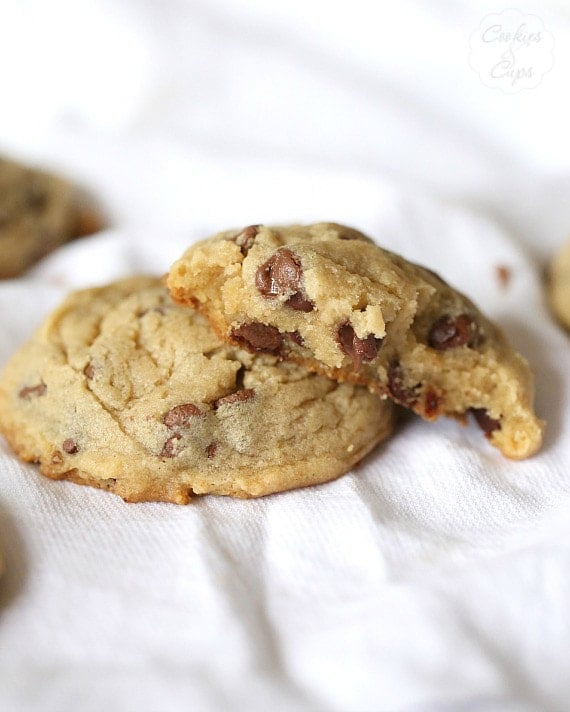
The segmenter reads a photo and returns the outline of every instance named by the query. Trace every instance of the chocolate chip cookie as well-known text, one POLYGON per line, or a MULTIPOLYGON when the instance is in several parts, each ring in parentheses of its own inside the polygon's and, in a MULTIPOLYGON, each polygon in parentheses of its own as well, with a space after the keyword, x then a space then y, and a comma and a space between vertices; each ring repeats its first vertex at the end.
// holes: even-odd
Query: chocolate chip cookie
POLYGON ((551 264, 548 276, 547 287, 548 298, 552 311, 563 326, 570 330, 570 242, 568 242, 555 256, 551 264))
POLYGON ((72 293, 7 365, 0 377, 0 429, 21 459, 38 462, 44 475, 107 489, 130 501, 156 500, 187 503, 193 494, 213 493, 241 497, 253 497, 327 481, 344 474, 393 429, 394 409, 360 386, 337 383, 270 354, 253 354, 222 342, 202 315, 173 305, 165 287, 155 278, 132 278, 105 287, 72 293))
POLYGON ((358 231, 335 224, 320 224, 274 228, 254 224, 239 231, 225 232, 193 245, 173 266, 167 279, 171 295, 178 304, 195 306, 208 316, 219 335, 255 353, 267 353, 293 360, 341 382, 358 383, 409 408, 430 421, 442 415, 464 419, 471 413, 491 443, 509 458, 526 458, 538 450, 542 441, 543 424, 533 410, 533 378, 527 363, 510 345, 500 329, 481 314, 474 304, 434 273, 381 248, 358 231))
POLYGON ((98 211, 76 187, 61 178, 0 158, 0 278, 9 278, 17 276, 42 257, 73 238, 94 233, 102 228, 103 220, 98 211))

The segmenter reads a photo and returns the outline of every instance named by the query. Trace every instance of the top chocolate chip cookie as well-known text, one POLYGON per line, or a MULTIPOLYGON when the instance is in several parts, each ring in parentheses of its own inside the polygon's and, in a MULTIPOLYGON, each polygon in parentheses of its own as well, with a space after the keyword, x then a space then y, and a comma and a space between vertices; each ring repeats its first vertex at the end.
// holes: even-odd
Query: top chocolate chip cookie
POLYGON ((388 396, 431 421, 444 414, 462 419, 470 412, 492 444, 508 457, 519 459, 532 455, 541 446, 543 425, 533 411, 533 378, 526 361, 510 345, 500 329, 481 314, 474 304, 434 273, 381 248, 358 231, 336 224, 320 224, 272 228, 254 224, 240 231, 224 232, 194 245, 172 267, 167 282, 174 301, 202 309, 221 336, 254 352, 278 354, 338 380, 364 384, 382 396, 388 396))
POLYGON ((15 277, 41 258, 65 242, 73 238, 93 233, 102 228, 103 220, 96 210, 76 187, 57 176, 38 171, 0 157, 0 278, 15 277))

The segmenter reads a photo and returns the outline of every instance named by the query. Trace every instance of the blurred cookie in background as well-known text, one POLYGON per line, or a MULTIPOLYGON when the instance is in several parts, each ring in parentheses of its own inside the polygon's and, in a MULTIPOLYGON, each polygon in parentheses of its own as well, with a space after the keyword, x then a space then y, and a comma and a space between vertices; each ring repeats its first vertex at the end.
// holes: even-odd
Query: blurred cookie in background
POLYGON ((10 278, 18 276, 34 263, 69 240, 97 232, 105 226, 103 215, 95 203, 77 186, 58 176, 0 157, 0 278, 10 278))
POLYGON ((554 257, 550 265, 547 281, 547 293, 550 306, 554 314, 561 324, 570 330, 570 239, 565 245, 554 257))

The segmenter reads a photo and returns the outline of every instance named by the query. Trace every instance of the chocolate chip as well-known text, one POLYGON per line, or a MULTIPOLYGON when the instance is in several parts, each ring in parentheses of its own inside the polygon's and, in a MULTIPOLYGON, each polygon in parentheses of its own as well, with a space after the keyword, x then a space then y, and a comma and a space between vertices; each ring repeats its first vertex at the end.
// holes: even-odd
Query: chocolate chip
POLYGON ((428 340, 429 346, 438 350, 446 350, 466 345, 471 345, 477 332, 477 326, 473 318, 466 314, 461 314, 454 318, 448 315, 441 316, 433 325, 429 333, 428 340))
POLYGON ((291 341, 300 346, 304 346, 305 344, 304 340, 300 333, 298 331, 294 331, 292 332, 288 332, 287 335, 291 341))
POLYGON ((235 342, 251 351, 278 354, 282 346, 283 340, 283 336, 278 329, 272 326, 258 322, 252 322, 243 324, 231 330, 230 335, 235 342))
POLYGON ((435 417, 439 414, 439 410, 441 399, 439 395, 432 389, 429 387, 425 389, 424 402, 424 414, 426 418, 430 419, 435 417))
POLYGON ((92 363, 90 363, 84 368, 83 372, 87 379, 91 380, 94 376, 95 375, 95 371, 94 367, 92 363))
POLYGON ((184 403, 176 406, 170 409, 163 417, 163 422, 168 428, 181 427, 188 425, 191 418, 202 415, 202 411, 198 407, 191 403, 184 403))
POLYGON ((206 454, 208 459, 212 459, 215 455, 218 448, 218 443, 214 441, 207 446, 206 450, 206 454))
POLYGON ((43 382, 39 384, 34 386, 28 386, 24 387, 20 390, 18 394, 19 398, 24 399, 29 399, 33 397, 38 397, 42 396, 46 393, 47 389, 47 385, 43 382))
POLYGON ((231 238, 240 248, 243 255, 246 255, 253 244, 261 226, 262 225, 250 225, 237 234, 235 237, 231 238))
POLYGON ((292 309, 305 312, 313 311, 314 305, 305 295, 302 284, 303 271, 299 260, 288 248, 282 248, 257 269, 255 277, 255 285, 262 295, 269 298, 280 296, 288 296, 285 305, 292 309))
POLYGON ((79 450, 79 446, 73 439, 69 438, 64 441, 62 445, 62 449, 68 454, 76 454, 79 450))
POLYGON ((394 362, 389 366, 388 373, 388 389, 392 398, 399 403, 407 407, 412 407, 417 401, 416 387, 411 388, 404 385, 403 373, 399 362, 394 362))
POLYGON ((26 206, 33 210, 38 211, 43 210, 47 204, 48 196, 44 189, 40 186, 33 183, 28 189, 25 196, 26 206))
POLYGON ((73 233, 75 237, 82 237, 90 235, 100 231, 105 227, 105 221, 101 214, 91 207, 83 207, 76 217, 74 230, 73 233))
POLYGON ((213 405, 214 409, 216 409, 223 405, 227 405, 244 402, 249 400, 253 397, 255 393, 253 389, 243 389, 235 392, 226 396, 224 396, 216 400, 213 405))
POLYGON ((306 298, 304 292, 300 291, 291 296, 285 303, 286 306, 294 310, 299 311, 305 312, 307 313, 313 311, 314 307, 313 302, 306 298))
POLYGON ((382 344, 383 339, 377 338, 371 333, 363 339, 357 336, 353 327, 348 321, 338 328, 337 335, 337 339, 342 351, 352 359, 355 371, 358 371, 364 361, 370 361, 375 358, 382 344))
POLYGON ((482 408, 472 408, 471 412, 479 426, 484 432, 486 437, 490 437, 493 432, 501 428, 500 420, 499 421, 490 417, 486 409, 482 408))
POLYGON ((176 445, 178 440, 182 437, 180 433, 175 433, 165 441, 164 445, 160 454, 160 457, 173 458, 176 454, 176 445))

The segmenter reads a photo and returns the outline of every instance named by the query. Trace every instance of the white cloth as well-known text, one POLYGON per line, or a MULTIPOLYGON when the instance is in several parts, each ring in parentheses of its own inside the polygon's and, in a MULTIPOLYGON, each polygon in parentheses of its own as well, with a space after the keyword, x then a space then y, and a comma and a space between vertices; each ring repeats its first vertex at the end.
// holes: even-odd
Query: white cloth
POLYGON ((570 21, 562 5, 544 4, 542 18, 556 39, 556 65, 537 88, 508 97, 483 85, 467 63, 468 37, 491 6, 473 10, 468 3, 353 3, 341 14, 320 3, 168 2, 40 0, 1 7, 0 84, 0 147, 5 152, 70 173, 103 198, 113 222, 112 230, 65 246, 21 279, 0 283, 0 364, 16 349, 69 290, 141 271, 161 274, 192 240, 231 226, 326 219, 350 223, 402 255, 430 266, 471 297, 504 328, 536 372, 538 414, 548 421, 544 449, 528 462, 509 462, 489 446, 475 426, 410 421, 353 472, 333 483, 249 502, 207 496, 186 507, 162 504, 128 505, 108 493, 42 478, 35 467, 20 464, 0 439, 0 542, 7 564, 0 586, 0 709, 19 712, 231 710, 338 711, 567 710, 570 694, 567 657, 570 640, 570 479, 570 340, 550 320, 540 287, 543 262, 570 229, 568 109, 560 100, 567 87, 570 21), (507 287, 496 276, 499 265, 511 270, 507 287))

